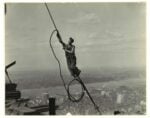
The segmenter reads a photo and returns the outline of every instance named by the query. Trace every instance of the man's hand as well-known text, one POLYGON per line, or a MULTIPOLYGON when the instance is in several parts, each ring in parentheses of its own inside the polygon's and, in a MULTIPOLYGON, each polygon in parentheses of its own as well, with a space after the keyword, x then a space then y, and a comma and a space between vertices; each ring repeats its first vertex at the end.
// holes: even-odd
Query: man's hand
POLYGON ((60 39, 61 39, 61 37, 58 31, 57 32, 57 38, 60 39))
POLYGON ((66 44, 63 42, 58 30, 57 29, 57 34, 56 35, 59 41, 62 45, 64 47, 66 44))

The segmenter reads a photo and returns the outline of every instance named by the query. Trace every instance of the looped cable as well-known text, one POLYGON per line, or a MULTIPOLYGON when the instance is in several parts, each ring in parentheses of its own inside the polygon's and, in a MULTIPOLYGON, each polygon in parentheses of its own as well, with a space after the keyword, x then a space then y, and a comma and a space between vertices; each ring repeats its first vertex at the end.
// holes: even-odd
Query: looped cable
POLYGON ((79 79, 72 79, 74 80, 70 81, 67 87, 68 97, 72 102, 77 102, 81 101, 81 100, 84 96, 84 89, 82 85, 82 84, 79 79), (81 85, 82 89, 82 91, 78 98, 72 97, 74 96, 70 94, 70 88, 71 84, 75 81, 76 81, 81 85))

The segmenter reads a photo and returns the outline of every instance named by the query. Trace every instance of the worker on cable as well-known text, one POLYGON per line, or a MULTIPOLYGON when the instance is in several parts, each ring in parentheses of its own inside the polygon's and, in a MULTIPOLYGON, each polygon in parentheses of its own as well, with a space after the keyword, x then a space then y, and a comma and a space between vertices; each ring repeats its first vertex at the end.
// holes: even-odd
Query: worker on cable
POLYGON ((57 32, 57 37, 59 40, 59 41, 62 45, 65 52, 67 63, 68 68, 70 72, 73 77, 78 77, 80 75, 81 71, 82 70, 79 70, 76 66, 76 61, 75 50, 75 46, 73 44, 74 40, 71 36, 69 39, 68 44, 66 44, 63 42, 61 37, 58 31, 57 32))

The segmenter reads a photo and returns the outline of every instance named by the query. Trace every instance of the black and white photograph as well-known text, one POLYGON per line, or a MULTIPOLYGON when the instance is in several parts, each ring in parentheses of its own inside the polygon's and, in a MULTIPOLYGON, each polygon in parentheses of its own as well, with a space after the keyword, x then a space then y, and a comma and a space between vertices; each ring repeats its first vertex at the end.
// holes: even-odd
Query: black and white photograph
POLYGON ((4 7, 5 35, 5 111, 5 115, 77 115, 81 115, 85 116, 90 115, 94 115, 98 116, 109 115, 115 116, 116 115, 140 115, 145 116, 147 111, 146 88, 146 14, 146 2, 63 2, 43 2, 39 3, 13 3, 5 2, 4 7))

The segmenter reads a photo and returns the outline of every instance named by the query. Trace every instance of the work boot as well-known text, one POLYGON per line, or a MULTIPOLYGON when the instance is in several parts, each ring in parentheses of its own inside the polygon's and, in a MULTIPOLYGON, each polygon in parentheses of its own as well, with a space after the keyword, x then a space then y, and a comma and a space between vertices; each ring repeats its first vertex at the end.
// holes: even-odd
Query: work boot
POLYGON ((80 71, 77 67, 73 69, 73 71, 72 75, 74 78, 79 76, 81 72, 81 69, 80 71))
POLYGON ((77 69, 76 75, 79 76, 81 72, 81 70, 77 69))
POLYGON ((79 70, 78 74, 79 73, 80 76, 81 71, 82 70, 78 69, 79 70))

